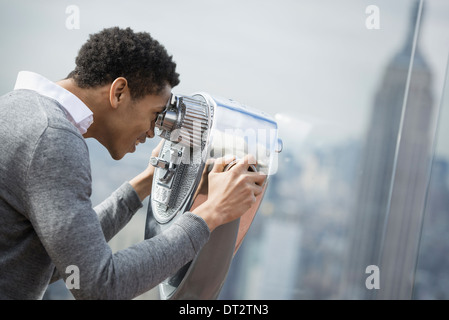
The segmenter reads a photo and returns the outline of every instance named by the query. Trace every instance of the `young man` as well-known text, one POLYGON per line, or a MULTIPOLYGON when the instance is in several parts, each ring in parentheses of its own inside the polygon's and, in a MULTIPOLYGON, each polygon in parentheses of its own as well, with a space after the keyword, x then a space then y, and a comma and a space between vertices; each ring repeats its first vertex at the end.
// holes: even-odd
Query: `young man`
POLYGON ((156 117, 164 108, 171 95, 171 89, 179 83, 176 65, 163 47, 147 33, 135 33, 131 29, 109 28, 91 36, 82 47, 76 60, 76 67, 65 80, 54 83, 37 74, 29 72, 20 72, 14 90, 0 98, 0 246, 0 299, 41 299, 50 282, 69 276, 68 267, 75 266, 79 269, 80 285, 70 291, 76 299, 130 299, 149 290, 191 260, 208 240, 210 233, 218 226, 238 218, 253 204, 256 196, 262 192, 263 175, 247 172, 248 164, 242 161, 227 172, 222 172, 226 163, 217 161, 209 177, 209 200, 192 212, 187 212, 166 232, 113 254, 107 243, 131 218, 151 191, 153 172, 152 166, 130 181, 126 182, 107 199, 93 209, 91 202, 91 177, 88 150, 84 138, 96 138, 109 152, 113 159, 120 159, 148 137, 153 138, 156 117))

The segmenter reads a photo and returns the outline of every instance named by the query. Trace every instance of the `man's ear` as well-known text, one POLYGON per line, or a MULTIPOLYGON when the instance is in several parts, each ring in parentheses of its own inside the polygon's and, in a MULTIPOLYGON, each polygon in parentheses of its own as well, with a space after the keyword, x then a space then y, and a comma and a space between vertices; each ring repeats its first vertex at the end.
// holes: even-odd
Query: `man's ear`
POLYGON ((109 95, 110 103, 113 108, 117 108, 119 104, 128 93, 129 95, 129 90, 127 81, 124 77, 120 77, 116 79, 115 79, 111 85, 109 95))

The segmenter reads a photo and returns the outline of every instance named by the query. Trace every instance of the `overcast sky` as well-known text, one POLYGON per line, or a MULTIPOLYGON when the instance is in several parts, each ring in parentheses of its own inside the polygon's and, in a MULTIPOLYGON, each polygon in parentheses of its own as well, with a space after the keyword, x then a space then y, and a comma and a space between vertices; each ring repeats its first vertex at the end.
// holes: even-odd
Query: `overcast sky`
MULTIPOLYGON (((272 115, 281 114, 282 134, 293 137, 298 124, 306 123, 315 128, 317 140, 321 134, 324 140, 357 138, 365 132, 374 94, 386 65, 391 58, 402 46, 409 26, 410 8, 415 1, 409 0, 225 0, 113 1, 0 0, 0 7, 2 77, 0 81, 0 95, 12 89, 18 70, 28 70, 38 72, 52 80, 63 78, 72 70, 78 49, 87 40, 88 35, 110 26, 130 27, 137 31, 147 31, 160 41, 174 57, 181 75, 181 83, 173 92, 184 94, 203 91, 233 99, 272 115), (368 16, 365 12, 367 5, 377 5, 380 10, 380 30, 367 30, 365 23, 368 16), (70 4, 79 8, 79 29, 68 29, 65 24, 70 15, 65 11, 70 4)), ((434 72, 436 93, 441 89, 449 47, 449 0, 430 0, 427 5, 422 37, 424 53, 434 72)))

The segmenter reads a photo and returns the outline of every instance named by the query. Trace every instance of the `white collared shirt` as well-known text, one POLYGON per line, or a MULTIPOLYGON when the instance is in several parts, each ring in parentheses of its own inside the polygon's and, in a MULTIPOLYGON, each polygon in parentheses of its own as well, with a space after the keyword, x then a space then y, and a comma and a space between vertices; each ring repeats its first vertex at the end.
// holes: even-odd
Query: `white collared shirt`
POLYGON ((18 75, 14 89, 14 90, 21 89, 27 89, 35 91, 40 94, 55 100, 64 108, 67 113, 67 117, 70 122, 75 125, 81 134, 86 133, 88 128, 93 122, 93 113, 78 97, 55 83, 36 73, 27 71, 21 71, 18 75))

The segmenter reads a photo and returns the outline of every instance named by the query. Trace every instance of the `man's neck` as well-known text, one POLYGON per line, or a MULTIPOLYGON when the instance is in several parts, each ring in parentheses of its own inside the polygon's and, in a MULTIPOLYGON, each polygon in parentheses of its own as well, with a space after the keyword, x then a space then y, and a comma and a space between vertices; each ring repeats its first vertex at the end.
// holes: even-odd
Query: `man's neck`
POLYGON ((79 98, 93 113, 94 121, 87 131, 83 136, 85 138, 89 138, 91 137, 96 138, 98 135, 99 124, 102 122, 101 114, 105 113, 100 110, 104 107, 103 104, 108 101, 107 99, 108 91, 107 86, 95 88, 81 88, 77 85, 73 79, 70 78, 57 81, 56 84, 67 90, 79 98))

